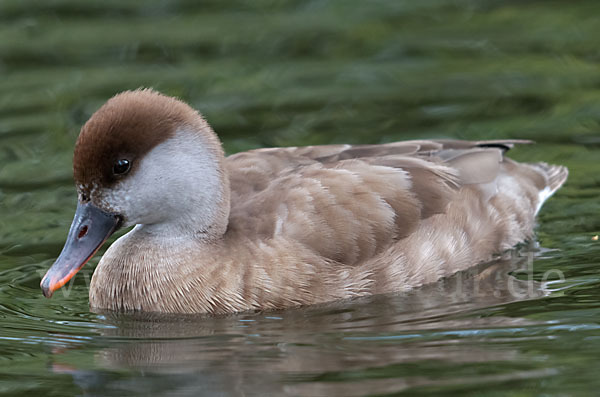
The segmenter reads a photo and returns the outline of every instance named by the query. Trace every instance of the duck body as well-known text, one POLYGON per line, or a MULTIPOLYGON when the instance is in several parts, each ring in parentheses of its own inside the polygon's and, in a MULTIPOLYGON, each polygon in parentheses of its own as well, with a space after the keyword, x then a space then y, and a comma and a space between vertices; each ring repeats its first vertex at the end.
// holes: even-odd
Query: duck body
MULTIPOLYGON (((181 102, 147 89, 119 94, 98 111, 84 127, 78 141, 74 161, 81 208, 88 206, 118 220, 119 226, 137 225, 108 249, 95 270, 90 287, 90 306, 97 309, 187 313, 227 313, 251 310, 271 310, 415 288, 481 263, 533 236, 535 216, 544 201, 566 181, 567 169, 558 165, 517 163, 503 155, 517 141, 409 141, 378 145, 338 145, 260 149, 224 157, 220 143, 206 122, 196 112, 181 102), (128 174, 111 179, 110 170, 116 159, 127 158, 135 165, 128 174), (136 149, 135 140, 148 134, 147 143, 136 149)), ((67 277, 52 268, 41 284, 49 296, 67 277)), ((76 216, 70 236, 82 235, 83 225, 76 216)))

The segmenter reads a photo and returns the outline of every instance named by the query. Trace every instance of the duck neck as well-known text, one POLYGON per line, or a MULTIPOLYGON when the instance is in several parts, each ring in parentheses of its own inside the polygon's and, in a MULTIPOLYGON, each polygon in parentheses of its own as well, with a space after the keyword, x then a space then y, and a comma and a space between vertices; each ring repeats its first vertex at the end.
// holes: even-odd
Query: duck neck
POLYGON ((229 222, 230 204, 230 198, 229 185, 226 176, 224 182, 220 187, 219 191, 210 195, 214 198, 209 201, 200 200, 197 202, 190 202, 195 205, 188 205, 180 211, 172 211, 169 218, 161 222, 146 224, 137 224, 134 230, 138 233, 143 234, 147 234, 151 239, 173 240, 171 239, 179 240, 183 239, 194 240, 211 241, 219 239, 225 234, 229 222))

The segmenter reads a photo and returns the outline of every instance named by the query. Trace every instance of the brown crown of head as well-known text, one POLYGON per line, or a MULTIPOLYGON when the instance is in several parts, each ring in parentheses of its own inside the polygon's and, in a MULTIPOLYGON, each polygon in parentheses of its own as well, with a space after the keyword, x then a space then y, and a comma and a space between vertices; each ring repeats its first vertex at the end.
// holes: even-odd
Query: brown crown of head
POLYGON ((128 159, 131 165, 130 173, 136 172, 136 163, 153 148, 173 135, 176 129, 187 126, 194 126, 199 121, 207 125, 196 111, 183 102, 148 89, 139 90, 122 92, 109 100, 98 110, 91 117, 82 128, 75 147, 73 164, 75 181, 89 198, 93 186, 109 187, 118 182, 120 176, 113 174, 113 166, 117 160, 128 159))

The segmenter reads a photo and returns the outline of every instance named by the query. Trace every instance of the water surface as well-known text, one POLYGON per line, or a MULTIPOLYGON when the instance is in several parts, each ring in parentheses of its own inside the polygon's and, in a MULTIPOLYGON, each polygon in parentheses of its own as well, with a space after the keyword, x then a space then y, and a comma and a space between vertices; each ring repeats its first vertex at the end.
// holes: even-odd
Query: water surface
POLYGON ((600 272, 598 268, 600 221, 600 46, 600 6, 597 1, 358 1, 96 1, 56 0, 46 2, 7 0, 0 3, 0 307, 0 392, 9 395, 386 395, 391 394, 520 395, 585 395, 600 388, 598 360, 600 353, 600 272), (147 85, 184 99, 206 116, 223 140, 228 154, 257 147, 337 143, 379 143, 413 138, 532 139, 539 143, 511 150, 512 157, 524 161, 544 161, 567 165, 572 173, 567 184, 541 211, 536 239, 499 259, 428 287, 410 292, 278 312, 235 315, 222 317, 121 315, 89 312, 86 286, 98 258, 85 268, 64 291, 48 301, 39 292, 39 279, 60 252, 77 202, 71 176, 72 148, 81 125, 107 98, 120 91, 147 85))

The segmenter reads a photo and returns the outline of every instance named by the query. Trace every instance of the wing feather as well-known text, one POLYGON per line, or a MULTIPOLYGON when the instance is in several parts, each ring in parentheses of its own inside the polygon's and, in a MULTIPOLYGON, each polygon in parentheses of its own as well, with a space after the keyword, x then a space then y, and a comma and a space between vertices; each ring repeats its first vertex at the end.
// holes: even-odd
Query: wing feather
POLYGON ((336 145, 264 149, 241 153, 226 158, 232 193, 229 234, 241 233, 256 239, 284 238, 303 244, 329 260, 347 264, 361 263, 388 248, 393 242, 408 236, 417 228, 422 220, 445 211, 462 185, 481 185, 482 195, 492 196, 497 189, 493 182, 500 171, 504 152, 514 144, 524 141, 472 141, 410 141, 378 145, 336 145))

